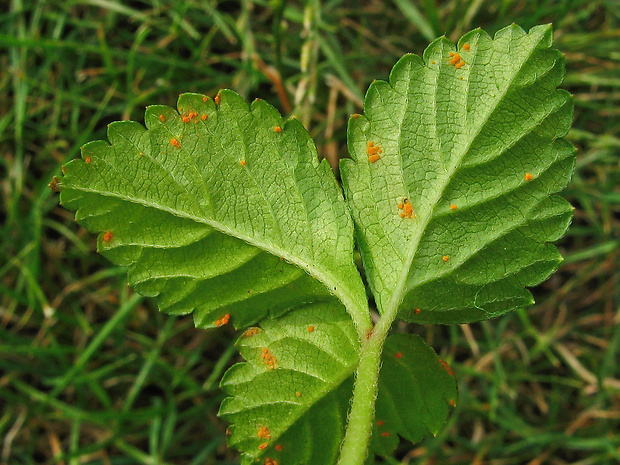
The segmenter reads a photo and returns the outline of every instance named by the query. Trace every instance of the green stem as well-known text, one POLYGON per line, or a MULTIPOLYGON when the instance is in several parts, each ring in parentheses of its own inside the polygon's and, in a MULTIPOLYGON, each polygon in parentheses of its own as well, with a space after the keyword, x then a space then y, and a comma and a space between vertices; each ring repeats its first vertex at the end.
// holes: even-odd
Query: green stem
POLYGON ((338 465, 363 465, 367 454, 372 431, 372 424, 374 416, 381 357, 384 342, 394 318, 392 314, 384 314, 375 327, 370 337, 362 343, 359 366, 357 370, 352 405, 344 441, 341 450, 338 465))

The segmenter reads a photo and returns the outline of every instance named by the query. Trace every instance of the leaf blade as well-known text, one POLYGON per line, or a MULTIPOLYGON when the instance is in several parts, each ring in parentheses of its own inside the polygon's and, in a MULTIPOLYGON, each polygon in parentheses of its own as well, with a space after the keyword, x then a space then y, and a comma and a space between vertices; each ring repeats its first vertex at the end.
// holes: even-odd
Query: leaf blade
POLYGON ((352 160, 343 160, 341 168, 346 197, 356 224, 356 238, 380 313, 398 308, 399 318, 420 323, 453 323, 479 321, 531 304, 531 295, 522 288, 542 281, 561 263, 556 249, 534 247, 562 236, 570 221, 572 208, 564 201, 547 197, 566 186, 574 165, 574 147, 561 139, 569 129, 573 108, 568 94, 555 89, 564 76, 563 56, 551 48, 552 38, 550 26, 534 27, 528 35, 515 25, 498 32, 494 40, 478 29, 462 37, 457 48, 445 38, 439 38, 427 48, 422 59, 414 55, 404 56, 393 68, 389 83, 377 81, 369 89, 365 103, 365 116, 350 119, 349 144, 352 160), (555 214, 544 225, 532 225, 540 230, 538 236, 527 237, 530 218, 536 224, 536 212, 542 208, 555 214), (469 283, 477 269, 488 275, 485 283, 469 283), (381 150, 379 160, 369 158, 378 146, 381 150), (502 276, 492 276, 492 270, 502 270, 502 276), (521 262, 521 268, 510 265, 521 262))
POLYGON ((313 142, 301 124, 294 120, 284 121, 274 108, 262 101, 256 101, 250 106, 233 91, 221 91, 218 103, 199 94, 182 94, 179 99, 179 111, 163 106, 148 106, 145 117, 147 128, 132 122, 112 123, 108 129, 109 144, 99 141, 83 146, 82 160, 75 160, 66 165, 61 184, 61 204, 77 212, 76 219, 90 231, 102 231, 98 243, 99 251, 115 263, 130 267, 129 280, 144 295, 161 295, 160 308, 175 314, 195 312, 196 324, 201 327, 213 327, 225 314, 232 314, 234 323, 239 326, 249 325, 269 314, 273 316, 305 302, 338 298, 350 308, 364 308, 365 292, 352 258, 352 224, 333 174, 325 162, 319 163, 313 142), (255 314, 241 308, 254 304, 255 314))

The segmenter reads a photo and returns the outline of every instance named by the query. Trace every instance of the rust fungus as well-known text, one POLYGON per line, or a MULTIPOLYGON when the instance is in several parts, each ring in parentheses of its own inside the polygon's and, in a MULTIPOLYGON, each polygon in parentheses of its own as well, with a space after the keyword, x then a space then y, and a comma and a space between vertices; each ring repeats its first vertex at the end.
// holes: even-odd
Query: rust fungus
POLYGON ((450 207, 451 210, 456 210, 458 208, 457 205, 453 204, 451 204, 450 207))
POLYGON ((463 46, 463 48, 465 51, 469 51, 470 49, 470 45, 467 43, 466 42, 463 46))
POLYGON ((274 130, 276 133, 280 133, 282 130, 283 129, 279 126, 275 126, 274 129, 274 130))
POLYGON ((179 141, 175 138, 174 138, 170 140, 170 144, 175 147, 178 148, 182 147, 181 146, 179 141))
POLYGON ((530 173, 526 173, 524 177, 525 180, 527 181, 531 181, 533 179, 533 175, 530 173))
POLYGON ((262 439, 269 439, 272 437, 268 428, 264 426, 261 426, 258 431, 257 434, 258 437, 262 439))
POLYGON ((208 117, 208 115, 206 114, 202 114, 201 117, 200 117, 202 121, 205 121, 208 117))
POLYGON ((245 160, 241 160, 240 163, 241 166, 246 166, 246 164, 245 160))
POLYGON ((448 262, 450 258, 448 255, 444 255, 442 258, 442 259, 444 262, 448 262))
POLYGON ((162 123, 166 121, 166 119, 164 115, 162 114, 160 114, 159 117, 159 119, 162 123))
POLYGON ((450 366, 442 359, 439 359, 439 361, 443 367, 448 373, 449 375, 454 376, 454 373, 450 366))
POLYGON ((414 311, 415 314, 419 314, 421 311, 421 309, 420 308, 416 308, 414 311))
POLYGON ((214 97, 214 101, 216 105, 219 105, 220 104, 220 100, 221 100, 220 94, 218 94, 214 97))
POLYGON ((267 443, 261 443, 258 447, 259 450, 261 450, 265 449, 268 445, 267 443))
POLYGON ((53 179, 48 185, 51 190, 57 192, 58 190, 58 185, 59 181, 57 177, 55 176, 54 175, 53 179))
POLYGON ((261 352, 261 357, 263 358, 265 365, 271 369, 275 369, 276 367, 277 361, 276 357, 272 354, 270 350, 266 348, 263 348, 261 352))
POLYGON ((91 158, 90 156, 86 156, 84 159, 85 163, 90 164, 91 162, 91 158))
POLYGON ((221 319, 216 320, 215 325, 219 327, 220 326, 222 326, 228 323, 230 319, 230 314, 225 314, 225 315, 220 318, 221 319))
POLYGON ((113 233, 109 231, 106 231, 103 235, 103 241, 104 243, 108 243, 111 241, 113 237, 113 233))
POLYGON ((314 331, 314 326, 310 325, 309 327, 308 325, 308 332, 310 332, 310 333, 314 331))
POLYGON ((400 213, 400 217, 403 218, 409 218, 407 219, 415 218, 415 213, 414 213, 412 204, 409 202, 407 198, 404 198, 398 205, 399 210, 403 210, 400 213))
POLYGON ((400 352, 398 352, 395 354, 395 358, 399 359, 402 358, 403 354, 400 352))
POLYGON ((242 335, 243 338, 248 338, 257 334, 262 331, 260 328, 256 327, 252 327, 245 331, 242 335))

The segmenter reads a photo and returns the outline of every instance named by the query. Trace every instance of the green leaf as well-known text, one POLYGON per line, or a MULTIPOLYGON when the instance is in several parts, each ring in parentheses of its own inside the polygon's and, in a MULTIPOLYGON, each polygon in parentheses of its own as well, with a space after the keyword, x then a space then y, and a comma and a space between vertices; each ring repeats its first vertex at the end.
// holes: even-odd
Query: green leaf
POLYGON ((436 40, 425 50, 423 58, 413 55, 404 56, 391 71, 389 82, 376 81, 370 86, 364 104, 365 116, 354 115, 349 124, 349 149, 353 160, 343 160, 341 168, 346 197, 356 225, 356 236, 365 269, 380 312, 398 312, 399 318, 416 323, 460 323, 488 319, 534 303, 526 286, 535 286, 549 276, 562 262, 561 254, 549 243, 561 237, 570 223, 572 208, 564 199, 551 195, 566 187, 574 166, 574 146, 562 139, 570 127, 573 107, 569 93, 556 89, 564 77, 564 57, 552 47, 551 25, 535 27, 528 34, 514 24, 498 32, 493 40, 479 29, 467 33, 456 46, 444 37, 436 40), (368 159, 372 154, 381 156, 376 162, 368 159))
POLYGON ((138 292, 148 296, 159 295, 160 310, 175 314, 185 314, 193 311, 197 327, 211 327, 222 322, 221 318, 229 313, 236 327, 251 325, 268 315, 276 316, 302 303, 338 297, 349 309, 366 307, 365 291, 352 257, 352 224, 339 188, 327 161, 319 162, 314 144, 304 127, 296 120, 283 121, 278 111, 263 101, 255 100, 250 106, 234 92, 225 90, 214 100, 198 94, 181 94, 177 110, 163 106, 148 106, 145 118, 147 129, 134 122, 116 122, 108 126, 109 144, 100 140, 83 146, 82 160, 74 160, 63 168, 64 176, 60 184, 62 205, 77 212, 76 220, 89 230, 99 232, 98 250, 115 263, 129 267, 128 279, 138 292))
POLYGON ((230 396, 221 405, 220 416, 231 422, 229 444, 243 452, 242 464, 254 463, 260 459, 262 463, 270 464, 268 458, 280 464, 297 465, 314 463, 328 465, 336 462, 346 423, 347 412, 352 391, 353 372, 357 366, 359 347, 358 337, 350 318, 342 306, 328 303, 316 303, 291 311, 277 319, 264 319, 260 328, 251 328, 243 334, 236 345, 246 362, 235 365, 229 369, 222 380, 221 387, 230 396))
POLYGON ((392 334, 386 340, 382 360, 371 449, 380 456, 391 456, 398 443, 398 435, 414 443, 418 442, 429 433, 436 436, 441 430, 447 419, 451 407, 457 406, 457 382, 451 369, 419 336, 408 334, 392 334))
MULTIPOLYGON (((242 464, 269 463, 268 458, 280 464, 299 465, 311 463, 330 464, 335 463, 344 434, 353 383, 353 373, 357 366, 359 354, 359 341, 350 318, 341 306, 327 303, 315 303, 294 310, 276 319, 264 319, 259 328, 250 328, 238 340, 237 347, 246 362, 234 365, 224 376, 220 387, 230 396, 223 401, 219 415, 233 424, 229 429, 229 445, 243 451, 242 464)), ((377 402, 377 412, 373 435, 372 450, 379 455, 389 456, 397 445, 399 436, 416 443, 429 433, 438 434, 449 413, 449 407, 457 398, 456 381, 450 369, 420 337, 407 334, 394 334, 387 338, 383 354, 377 402)))

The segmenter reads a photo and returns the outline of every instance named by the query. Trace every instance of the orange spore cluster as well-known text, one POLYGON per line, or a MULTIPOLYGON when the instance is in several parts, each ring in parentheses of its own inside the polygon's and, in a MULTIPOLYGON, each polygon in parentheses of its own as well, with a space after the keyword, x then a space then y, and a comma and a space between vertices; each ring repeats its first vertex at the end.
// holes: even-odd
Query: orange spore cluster
POLYGON ((296 392, 296 396, 299 397, 303 396, 302 395, 302 393, 300 392, 296 392))
POLYGON ((310 332, 310 333, 314 331, 314 326, 310 325, 309 327, 308 325, 308 332, 310 332))
POLYGON ((201 117, 200 117, 202 121, 205 121, 208 117, 208 115, 206 114, 202 114, 201 117))
POLYGON ((52 181, 48 184, 49 188, 53 191, 57 191, 58 189, 58 183, 59 181, 57 177, 55 176, 54 176, 52 181))
POLYGON ((264 439, 270 439, 271 437, 270 431, 269 431, 267 427, 263 426, 261 426, 258 431, 257 434, 258 437, 264 439))
POLYGON ((454 373, 450 366, 442 359, 439 359, 439 361, 443 367, 448 373, 449 375, 454 376, 454 373))
POLYGON ((453 204, 451 204, 450 207, 451 210, 456 210, 458 208, 457 205, 453 204))
POLYGON ((531 181, 533 179, 533 175, 530 173, 526 173, 524 177, 525 180, 527 181, 531 181))
POLYGON ((455 400, 451 399, 449 402, 449 404, 451 407, 455 407, 456 405, 456 404, 455 400))
POLYGON ((215 325, 219 327, 220 326, 222 326, 228 323, 230 319, 230 314, 225 314, 225 315, 220 318, 221 319, 216 320, 215 325))
POLYGON ((263 359, 265 364, 271 369, 275 369, 276 367, 277 361, 276 357, 272 354, 270 350, 266 348, 263 348, 261 352, 261 356, 263 359))
POLYGON ((248 338, 257 334, 262 331, 260 328, 256 327, 252 327, 245 331, 242 335, 243 338, 248 338))
POLYGON ((241 166, 246 166, 246 164, 245 160, 241 160, 240 163, 241 166))
POLYGON ((90 164, 91 162, 91 157, 87 156, 84 159, 85 163, 90 164))
POLYGON ((450 56, 452 57, 449 61, 450 64, 455 66, 456 69, 460 69, 461 67, 465 65, 465 63, 461 58, 460 53, 450 52, 450 56))
POLYGON ((170 140, 170 144, 175 147, 178 148, 182 147, 181 146, 179 141, 175 138, 174 138, 170 140))
POLYGON ((419 314, 421 311, 421 309, 420 308, 416 308, 414 311, 415 314, 419 314))
POLYGON ((389 437, 390 435, 390 433, 388 432, 382 432, 381 435, 383 437, 389 437))
POLYGON ((402 358, 403 354, 400 352, 399 352, 395 354, 395 358, 399 359, 402 358))
POLYGON ((218 94, 214 97, 214 101, 216 105, 219 105, 220 104, 220 100, 221 100, 220 94, 218 94))
POLYGON ((382 420, 378 420, 376 424, 379 426, 380 426, 384 425, 384 421, 382 420))
POLYGON ((164 115, 162 114, 160 114, 159 117, 159 119, 162 123, 166 121, 166 119, 164 115))
POLYGON ((405 198, 402 202, 398 204, 398 206, 399 210, 403 210, 400 213, 400 217, 403 218, 415 218, 415 214, 414 213, 412 204, 405 198))
POLYGON ((448 255, 444 255, 442 258, 442 259, 444 262, 448 262, 450 258, 448 255))
POLYGON ((259 450, 261 450, 265 449, 268 445, 267 443, 261 443, 258 447, 259 450))
POLYGON ((377 145, 372 141, 368 141, 367 146, 367 150, 368 158, 369 162, 374 163, 380 159, 380 155, 383 151, 381 147, 377 145))
POLYGON ((204 103, 205 101, 205 104, 208 100, 208 97, 206 96, 205 95, 202 99, 204 103))
POLYGON ((267 457, 266 459, 265 457, 264 465, 279 465, 277 461, 276 460, 269 457, 267 457))
POLYGON ((103 241, 104 243, 108 243, 112 240, 113 236, 113 233, 109 231, 106 231, 103 236, 103 241))
POLYGON ((276 133, 280 133, 282 130, 283 129, 279 126, 275 126, 274 129, 274 130, 276 133))
POLYGON ((467 43, 466 42, 463 46, 463 48, 465 51, 469 51, 470 49, 470 45, 467 43))
POLYGON ((276 444, 274 448, 275 448, 276 451, 282 451, 283 447, 282 445, 278 444, 276 444))

